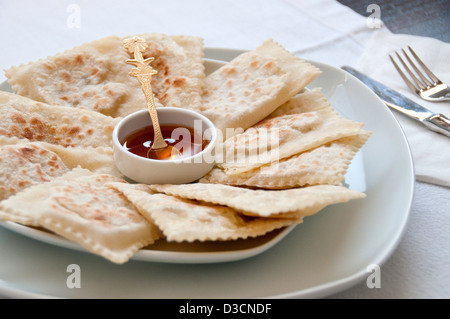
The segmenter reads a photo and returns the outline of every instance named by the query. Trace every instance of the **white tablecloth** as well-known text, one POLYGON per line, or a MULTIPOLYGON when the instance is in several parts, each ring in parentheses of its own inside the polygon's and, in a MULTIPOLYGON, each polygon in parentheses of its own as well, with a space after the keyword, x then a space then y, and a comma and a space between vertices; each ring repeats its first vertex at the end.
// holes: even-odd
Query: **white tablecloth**
MULTIPOLYGON (((249 0, 243 1, 219 0, 170 0, 160 1, 76 0, 68 1, 46 0, 22 0, 14 1, 0 0, 0 33, 2 41, 0 56, 0 70, 57 53, 79 44, 111 34, 128 35, 150 32, 196 35, 203 37, 205 46, 253 49, 269 38, 273 38, 289 50, 302 58, 314 60, 337 66, 347 65, 354 66, 365 52, 371 38, 379 29, 370 27, 373 22, 334 1, 328 0, 313 1, 293 0, 280 1, 270 0, 249 0)), ((450 298, 450 188, 418 182, 408 226, 402 241, 393 255, 381 268, 382 279, 381 288, 369 289, 365 282, 330 297, 333 298, 450 298)), ((0 73, 0 83, 7 78, 0 73)))

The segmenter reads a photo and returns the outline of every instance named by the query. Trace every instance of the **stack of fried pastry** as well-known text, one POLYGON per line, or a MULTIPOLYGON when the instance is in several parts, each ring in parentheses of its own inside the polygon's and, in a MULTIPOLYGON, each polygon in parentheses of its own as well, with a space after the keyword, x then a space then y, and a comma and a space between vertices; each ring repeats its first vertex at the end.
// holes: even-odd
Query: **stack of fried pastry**
POLYGON ((114 166, 111 139, 112 130, 122 117, 145 107, 145 99, 138 82, 129 75, 129 66, 124 62, 131 56, 122 46, 123 37, 111 36, 82 45, 50 57, 7 69, 5 73, 14 93, 0 91, 0 219, 54 232, 115 263, 126 263, 140 248, 149 247, 159 239, 173 242, 224 241, 261 236, 276 229, 303 222, 304 217, 317 213, 326 206, 362 198, 366 195, 343 186, 346 172, 351 161, 370 135, 360 123, 341 117, 332 107, 318 88, 305 88, 320 73, 319 69, 293 55, 273 40, 268 40, 255 50, 240 55, 211 74, 206 74, 203 62, 203 39, 193 36, 178 36, 151 33, 139 35, 149 44, 143 58, 154 56, 153 66, 158 72, 153 81, 156 105, 188 108, 208 116, 224 135, 216 151, 217 161, 215 167, 198 182, 180 185, 143 185, 126 180, 114 166))

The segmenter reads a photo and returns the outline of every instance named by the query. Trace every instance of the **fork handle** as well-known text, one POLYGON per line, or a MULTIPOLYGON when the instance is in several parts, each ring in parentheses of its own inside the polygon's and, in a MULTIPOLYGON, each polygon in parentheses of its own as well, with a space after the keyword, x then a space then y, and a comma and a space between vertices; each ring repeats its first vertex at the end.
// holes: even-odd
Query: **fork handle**
POLYGON ((447 136, 450 137, 450 119, 449 119, 444 115, 439 113, 431 116, 425 119, 423 122, 428 128, 432 130, 447 136))

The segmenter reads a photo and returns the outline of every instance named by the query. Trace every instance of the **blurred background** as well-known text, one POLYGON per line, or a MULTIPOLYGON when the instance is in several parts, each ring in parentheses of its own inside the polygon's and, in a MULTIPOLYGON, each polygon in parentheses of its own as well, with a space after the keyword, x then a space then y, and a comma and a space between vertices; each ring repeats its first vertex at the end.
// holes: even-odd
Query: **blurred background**
POLYGON ((424 36, 436 38, 446 42, 450 42, 450 0, 444 0, 425 1, 421 0, 376 0, 339 0, 337 1, 351 8, 356 12, 364 16, 368 16, 372 13, 366 11, 370 4, 376 4, 382 8, 381 19, 387 27, 394 33, 401 33, 424 36))

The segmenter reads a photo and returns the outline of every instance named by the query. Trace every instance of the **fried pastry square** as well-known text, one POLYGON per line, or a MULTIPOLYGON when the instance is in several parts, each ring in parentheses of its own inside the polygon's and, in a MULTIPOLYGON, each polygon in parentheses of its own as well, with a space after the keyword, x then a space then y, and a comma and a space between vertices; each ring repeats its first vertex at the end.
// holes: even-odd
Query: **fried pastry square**
POLYGON ((112 183, 107 185, 113 187, 121 192, 138 208, 142 215, 158 226, 163 233, 167 241, 184 242, 226 240, 245 239, 245 238, 261 236, 273 230, 287 226, 301 223, 302 219, 297 217, 289 218, 261 218, 244 215, 229 207, 191 200, 185 199, 179 197, 156 193, 156 194, 149 190, 145 190, 145 185, 137 184, 137 185, 118 183, 112 183))
POLYGON ((275 217, 302 218, 317 213, 326 206, 365 197, 363 193, 349 189, 343 186, 325 185, 321 185, 283 190, 271 190, 251 189, 219 184, 210 184, 192 183, 194 184, 174 185, 148 185, 150 190, 182 198, 200 201, 211 204, 216 204, 229 207, 245 215, 260 217, 275 217))
POLYGON ((33 185, 49 181, 56 177, 60 176, 77 167, 83 168, 98 174, 107 174, 122 177, 122 175, 115 166, 113 158, 113 149, 106 147, 65 147, 44 142, 31 142, 26 139, 18 139, 14 137, 10 138, 0 135, 0 200, 4 199, 24 189, 33 185))
POLYGON ((255 50, 242 54, 206 77, 204 85, 202 113, 213 121, 216 126, 222 133, 224 140, 234 133, 227 133, 227 129, 246 129, 260 121, 293 96, 299 92, 320 73, 319 69, 293 55, 273 40, 268 40, 255 50))
POLYGON ((45 103, 92 110, 114 117, 124 116, 146 107, 145 100, 140 86, 136 79, 129 76, 130 66, 124 62, 129 58, 121 40, 118 36, 108 36, 73 48, 55 55, 26 64, 9 68, 4 72, 15 93, 45 103))
POLYGON ((0 202, 0 218, 21 223, 26 225, 41 226, 59 235, 77 243, 92 253, 99 255, 115 263, 125 263, 139 249, 154 242, 161 234, 158 228, 147 221, 121 193, 104 185, 110 182, 123 182, 118 178, 104 174, 94 174, 84 169, 76 169, 67 174, 50 182, 31 187, 18 194, 0 202))
POLYGON ((33 100, 19 95, 6 92, 0 92, 0 115, 2 119, 0 122, 0 135, 8 137, 16 137, 20 139, 25 138, 31 141, 42 141, 67 147, 70 146, 88 146, 96 147, 103 146, 112 147, 112 141, 111 137, 115 125, 119 122, 120 118, 114 118, 92 111, 62 106, 51 105, 33 100))
POLYGON ((315 148, 341 138, 354 135, 363 127, 363 123, 357 122, 341 117, 331 107, 303 113, 283 115, 267 119, 248 129, 244 132, 226 140, 224 144, 224 153, 217 152, 217 158, 218 166, 224 170, 226 174, 234 175, 249 171, 269 163, 273 163, 292 156, 315 148))
POLYGON ((286 158, 274 163, 269 163, 248 171, 233 175, 227 174, 223 169, 216 167, 212 169, 209 173, 199 180, 200 183, 216 183, 240 186, 247 186, 270 189, 282 189, 312 185, 324 184, 329 185, 337 185, 343 182, 349 165, 356 154, 371 135, 371 132, 362 129, 358 134, 336 140, 308 151, 286 158))
POLYGON ((152 77, 152 86, 155 97, 165 106, 186 108, 199 111, 202 101, 203 82, 205 75, 205 69, 203 63, 203 39, 199 37, 179 35, 169 35, 157 33, 146 33, 138 36, 145 40, 148 46, 143 53, 144 58, 154 57, 155 59, 151 65, 158 73, 152 77))
POLYGON ((66 173, 70 170, 56 153, 40 146, 34 143, 19 143, 21 144, 4 145, 0 146, 0 200, 7 198, 30 186, 50 181, 51 180, 66 173))
MULTIPOLYGON (((146 108, 146 101, 140 85, 136 78, 129 76, 131 66, 124 62, 132 56, 123 46, 123 38, 116 36, 108 36, 81 45, 49 57, 18 66, 13 66, 4 72, 15 93, 45 103, 86 109, 99 112, 112 117, 122 117, 139 110, 146 108)), ((172 36, 154 33, 140 35, 147 41, 148 47, 143 57, 156 57, 153 66, 158 72, 152 82, 154 89, 156 106, 172 106, 194 108, 199 108, 201 103, 201 95, 204 75, 203 56, 203 41, 200 37, 188 36, 172 36)))

